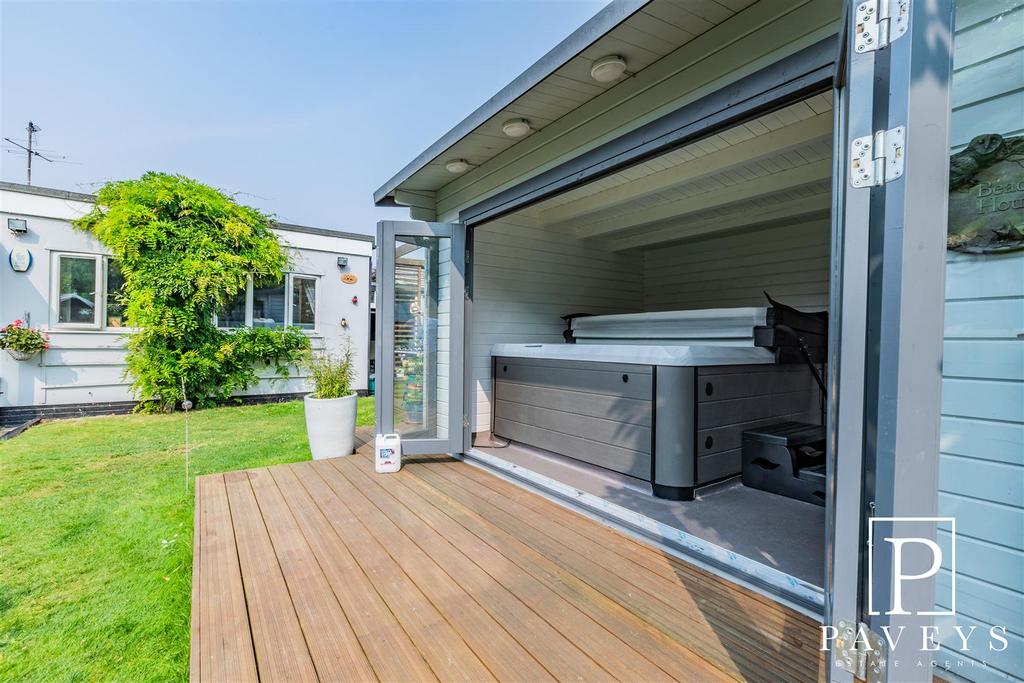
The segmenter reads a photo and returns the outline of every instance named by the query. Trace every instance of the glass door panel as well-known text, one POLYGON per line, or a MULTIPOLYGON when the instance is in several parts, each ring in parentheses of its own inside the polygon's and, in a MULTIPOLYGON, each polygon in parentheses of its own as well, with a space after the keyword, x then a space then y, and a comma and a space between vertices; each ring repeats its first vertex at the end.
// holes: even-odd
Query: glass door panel
POLYGON ((378 224, 378 267, 377 336, 378 342, 377 433, 398 433, 402 437, 404 454, 462 452, 465 420, 463 391, 465 246, 464 227, 458 224, 448 224, 386 221, 378 224))
POLYGON ((395 257, 393 275, 395 284, 393 333, 394 337, 394 380, 393 397, 394 431, 407 438, 443 438, 447 436, 446 409, 448 402, 448 364, 450 338, 447 331, 450 302, 449 274, 451 246, 449 237, 397 236, 393 245, 395 257))

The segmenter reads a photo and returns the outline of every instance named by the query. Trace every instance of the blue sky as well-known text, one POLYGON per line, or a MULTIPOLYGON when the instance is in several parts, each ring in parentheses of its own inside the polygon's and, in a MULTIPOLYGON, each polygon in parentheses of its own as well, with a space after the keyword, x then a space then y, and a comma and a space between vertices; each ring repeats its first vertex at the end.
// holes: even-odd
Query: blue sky
MULTIPOLYGON (((66 156, 69 163, 33 163, 34 185, 91 192, 103 181, 137 176, 150 169, 182 173, 239 195, 240 199, 290 222, 369 233, 378 219, 404 217, 405 211, 374 208, 371 193, 407 162, 600 9, 604 0, 563 0, 504 2, 148 2, 90 3, 10 2, 0 2, 0 124, 3 136, 23 141, 29 118, 43 128, 37 146, 66 156)), ((24 183, 23 155, 0 153, 0 178, 24 183)))

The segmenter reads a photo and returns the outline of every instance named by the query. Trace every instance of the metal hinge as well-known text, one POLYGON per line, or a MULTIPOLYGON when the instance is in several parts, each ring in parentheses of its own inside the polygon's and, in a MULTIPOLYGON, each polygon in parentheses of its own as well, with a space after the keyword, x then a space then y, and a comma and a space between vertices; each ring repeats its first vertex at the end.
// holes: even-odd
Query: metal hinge
POLYGON ((870 683, 881 683, 885 682, 888 650, 884 639, 862 623, 857 624, 851 621, 840 619, 836 625, 838 633, 835 640, 834 649, 835 664, 837 668, 850 672, 857 678, 870 683))
POLYGON ((905 130, 902 125, 891 129, 877 131, 871 135, 855 138, 852 143, 850 153, 850 162, 851 184, 855 188, 878 186, 899 178, 903 175, 905 160, 905 130))
POLYGON ((857 54, 884 48, 907 32, 909 23, 910 0, 865 0, 858 4, 855 10, 855 29, 854 44, 857 54))

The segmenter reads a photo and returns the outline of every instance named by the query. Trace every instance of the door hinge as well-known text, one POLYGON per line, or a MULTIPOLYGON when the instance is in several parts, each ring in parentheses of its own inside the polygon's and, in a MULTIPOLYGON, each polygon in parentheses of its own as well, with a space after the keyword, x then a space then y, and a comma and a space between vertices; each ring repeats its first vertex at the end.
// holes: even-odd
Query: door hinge
POLYGON ((857 678, 869 683, 883 683, 886 679, 886 671, 888 650, 885 640, 862 623, 841 619, 836 623, 837 633, 834 646, 835 667, 851 673, 857 678))
POLYGON ((854 188, 877 186, 898 179, 903 175, 905 160, 905 130, 902 125, 891 129, 877 131, 871 135, 855 138, 852 143, 850 153, 850 163, 851 183, 854 188))
POLYGON ((857 53, 863 53, 884 48, 907 32, 909 24, 910 0, 862 0, 855 9, 855 28, 854 45, 857 53))

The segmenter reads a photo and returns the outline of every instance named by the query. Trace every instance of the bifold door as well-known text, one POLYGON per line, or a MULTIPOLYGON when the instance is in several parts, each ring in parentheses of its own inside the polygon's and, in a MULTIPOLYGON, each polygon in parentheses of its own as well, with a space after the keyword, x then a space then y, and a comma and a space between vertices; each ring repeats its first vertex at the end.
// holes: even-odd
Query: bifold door
POLYGON ((457 453, 462 451, 466 416, 464 411, 465 229, 463 225, 404 221, 381 221, 377 229, 377 304, 376 327, 377 378, 375 403, 377 433, 396 433, 401 435, 403 454, 457 453))
POLYGON ((931 650, 922 650, 920 633, 935 623, 935 547, 942 353, 944 269, 948 188, 949 93, 951 73, 953 0, 861 0, 847 3, 834 92, 836 118, 830 344, 829 485, 825 626, 840 636, 828 647, 828 681, 932 681, 931 650), (885 635, 905 632, 917 635, 888 641, 885 635))

